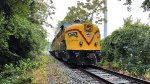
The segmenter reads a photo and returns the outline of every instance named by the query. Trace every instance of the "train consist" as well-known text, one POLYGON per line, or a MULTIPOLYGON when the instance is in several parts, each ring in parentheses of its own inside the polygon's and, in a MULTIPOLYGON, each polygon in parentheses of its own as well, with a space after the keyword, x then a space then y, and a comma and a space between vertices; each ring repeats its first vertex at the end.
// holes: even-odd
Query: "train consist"
POLYGON ((49 52, 57 58, 67 62, 79 65, 93 65, 98 64, 96 63, 100 60, 100 56, 99 58, 101 48, 100 47, 100 32, 98 27, 92 24, 88 23, 72 22, 74 23, 68 23, 61 26, 60 29, 59 33, 56 35, 52 43, 51 48, 53 50, 49 52))

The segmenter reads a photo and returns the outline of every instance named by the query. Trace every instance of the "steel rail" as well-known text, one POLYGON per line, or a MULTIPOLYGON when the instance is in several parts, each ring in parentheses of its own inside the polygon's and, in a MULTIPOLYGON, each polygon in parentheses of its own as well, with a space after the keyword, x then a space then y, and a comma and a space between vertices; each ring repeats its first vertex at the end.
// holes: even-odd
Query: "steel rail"
POLYGON ((126 75, 119 73, 116 72, 111 70, 105 69, 100 67, 94 66, 88 66, 91 68, 101 70, 107 73, 112 74, 116 76, 118 76, 128 80, 132 82, 132 83, 145 84, 150 84, 150 81, 148 81, 134 77, 126 75))
POLYGON ((79 69, 79 70, 87 74, 88 74, 94 78, 98 79, 97 80, 97 81, 102 82, 105 84, 114 84, 112 83, 111 82, 100 77, 90 72, 85 70, 86 69, 80 68, 79 69))
POLYGON ((113 84, 113 83, 107 80, 96 75, 95 74, 88 71, 85 69, 90 68, 100 70, 102 71, 116 76, 130 81, 131 83, 132 84, 150 84, 150 81, 148 81, 141 79, 135 77, 122 74, 108 69, 105 69, 101 67, 90 65, 92 66, 84 66, 84 69, 83 66, 71 65, 61 60, 58 60, 56 57, 57 60, 62 62, 62 63, 70 68, 76 68, 85 73, 88 74, 94 78, 98 80, 96 81, 103 82, 105 84, 113 84))

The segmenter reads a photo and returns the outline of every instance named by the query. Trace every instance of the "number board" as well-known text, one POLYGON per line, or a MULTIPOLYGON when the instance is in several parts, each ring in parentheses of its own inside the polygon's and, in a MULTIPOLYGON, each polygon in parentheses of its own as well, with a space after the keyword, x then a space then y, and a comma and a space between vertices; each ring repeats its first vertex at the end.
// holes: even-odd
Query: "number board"
POLYGON ((68 35, 69 37, 73 36, 77 37, 77 32, 69 32, 68 35))

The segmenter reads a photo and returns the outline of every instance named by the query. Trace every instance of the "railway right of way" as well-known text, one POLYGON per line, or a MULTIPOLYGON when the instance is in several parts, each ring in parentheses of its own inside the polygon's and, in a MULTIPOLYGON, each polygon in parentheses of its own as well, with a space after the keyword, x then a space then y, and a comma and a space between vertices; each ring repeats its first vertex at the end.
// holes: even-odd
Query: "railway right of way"
POLYGON ((143 80, 138 78, 133 77, 118 73, 110 70, 95 66, 87 66, 89 67, 84 68, 86 67, 82 68, 84 67, 79 67, 79 71, 80 69, 81 71, 90 75, 94 78, 95 78, 100 81, 101 81, 106 84, 150 84, 150 81, 143 80))
POLYGON ((70 69, 75 73, 79 75, 80 76, 76 76, 72 78, 77 80, 75 81, 79 81, 78 82, 82 80, 84 79, 87 82, 84 82, 82 81, 82 84, 146 84, 150 84, 150 81, 148 81, 141 79, 130 76, 125 75, 120 73, 118 73, 114 71, 110 70, 95 66, 95 65, 86 66, 84 65, 85 66, 80 65, 80 66, 72 64, 66 63, 65 61, 58 59, 54 56, 54 58, 64 64, 64 66, 68 67, 70 69), (88 82, 89 80, 89 83, 88 82))

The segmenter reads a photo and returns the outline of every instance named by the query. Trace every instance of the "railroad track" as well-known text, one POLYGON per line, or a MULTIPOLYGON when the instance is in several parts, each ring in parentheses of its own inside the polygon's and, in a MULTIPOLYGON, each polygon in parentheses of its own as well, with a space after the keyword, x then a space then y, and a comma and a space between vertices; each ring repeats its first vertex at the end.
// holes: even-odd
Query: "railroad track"
MULTIPOLYGON (((100 82, 95 84, 99 84, 150 84, 150 81, 143 80, 138 78, 133 77, 118 73, 114 71, 110 70, 95 66, 83 66, 71 65, 61 60, 59 60, 56 58, 57 60, 61 62, 66 66, 69 68, 75 69, 73 68, 75 68, 84 73, 85 73, 84 75, 86 74, 94 79, 96 79, 94 80, 100 82)), ((89 80, 88 78, 87 80, 89 80)), ((92 83, 94 84, 96 83, 92 83)), ((85 77, 86 79, 86 76, 85 77)))
POLYGON ((85 68, 79 67, 79 71, 80 69, 81 71, 90 75, 98 80, 104 82, 102 83, 111 84, 150 84, 150 81, 147 81, 133 77, 122 74, 109 70, 95 66, 89 66, 85 68))

